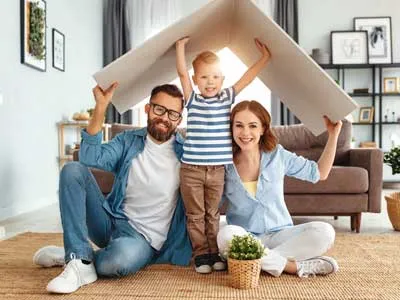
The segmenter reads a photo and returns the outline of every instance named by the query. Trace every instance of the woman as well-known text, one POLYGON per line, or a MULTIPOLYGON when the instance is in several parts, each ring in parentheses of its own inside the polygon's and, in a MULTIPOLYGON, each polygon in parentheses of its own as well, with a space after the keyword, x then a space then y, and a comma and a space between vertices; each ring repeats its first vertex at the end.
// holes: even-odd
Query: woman
POLYGON ((234 107, 231 114, 231 128, 233 139, 233 147, 234 163, 226 167, 226 179, 224 195, 229 204, 226 213, 228 225, 222 225, 218 235, 218 245, 221 253, 225 255, 230 240, 234 234, 241 235, 250 232, 258 237, 269 250, 262 260, 262 269, 274 276, 280 276, 282 272, 296 274, 300 277, 319 274, 324 275, 335 272, 339 269, 336 261, 332 257, 320 256, 334 244, 335 232, 332 226, 323 222, 312 222, 294 226, 284 200, 283 184, 285 175, 309 181, 314 183, 327 178, 334 160, 336 149, 337 140, 342 124, 339 120, 335 125, 325 116, 324 120, 329 136, 327 143, 318 163, 306 159, 284 149, 281 145, 277 145, 276 139, 270 128, 270 114, 257 101, 243 101, 234 107))

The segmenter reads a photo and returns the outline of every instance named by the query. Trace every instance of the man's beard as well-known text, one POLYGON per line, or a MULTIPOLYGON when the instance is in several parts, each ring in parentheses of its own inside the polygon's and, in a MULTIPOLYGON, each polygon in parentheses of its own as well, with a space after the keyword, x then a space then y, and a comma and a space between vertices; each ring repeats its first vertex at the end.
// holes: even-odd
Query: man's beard
POLYGON ((155 139, 160 142, 164 142, 170 139, 173 134, 174 134, 175 130, 175 129, 170 122, 164 121, 158 118, 151 120, 148 117, 147 126, 147 130, 150 135, 155 139), (163 123, 167 128, 166 132, 160 130, 157 126, 159 123, 163 123))

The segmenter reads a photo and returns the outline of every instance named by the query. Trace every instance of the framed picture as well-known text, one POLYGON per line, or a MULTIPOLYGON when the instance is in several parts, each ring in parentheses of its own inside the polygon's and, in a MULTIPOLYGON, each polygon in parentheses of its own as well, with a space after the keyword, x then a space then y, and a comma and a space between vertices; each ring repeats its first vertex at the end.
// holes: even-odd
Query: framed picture
POLYGON ((65 38, 64 34, 57 30, 58 29, 53 28, 52 33, 52 58, 53 64, 52 62, 53 67, 59 70, 64 72, 65 70, 65 38))
POLYGON ((392 63, 392 36, 391 21, 391 17, 355 17, 354 20, 354 30, 366 30, 368 33, 368 43, 369 63, 373 64, 392 63))
POLYGON ((20 8, 21 50, 21 63, 44 72, 46 71, 46 2, 43 0, 20 0, 20 8))
POLYGON ((368 63, 368 58, 367 41, 368 43, 367 31, 331 31, 331 44, 332 64, 364 64, 368 63))
POLYGON ((395 77, 388 77, 383 79, 383 92, 386 93, 398 93, 399 91, 398 83, 398 79, 395 77))
POLYGON ((362 107, 360 108, 359 121, 361 123, 372 123, 373 121, 373 117, 374 109, 371 105, 370 107, 362 107))

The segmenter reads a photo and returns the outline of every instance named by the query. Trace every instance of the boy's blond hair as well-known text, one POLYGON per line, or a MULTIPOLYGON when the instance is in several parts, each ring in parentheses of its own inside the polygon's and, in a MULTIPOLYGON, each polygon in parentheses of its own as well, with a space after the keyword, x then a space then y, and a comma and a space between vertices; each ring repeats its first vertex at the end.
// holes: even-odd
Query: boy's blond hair
POLYGON ((200 53, 199 53, 193 61, 192 64, 192 65, 195 72, 196 70, 201 63, 212 64, 221 62, 218 56, 214 53, 211 51, 204 51, 200 53))

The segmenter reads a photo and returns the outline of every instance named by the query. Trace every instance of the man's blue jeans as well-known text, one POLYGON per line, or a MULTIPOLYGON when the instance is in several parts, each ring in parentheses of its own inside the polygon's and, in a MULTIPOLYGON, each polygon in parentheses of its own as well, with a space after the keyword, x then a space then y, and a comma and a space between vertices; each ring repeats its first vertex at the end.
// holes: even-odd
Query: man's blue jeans
POLYGON ((105 199, 89 169, 85 166, 77 162, 72 162, 65 165, 61 171, 59 187, 60 197, 60 208, 64 237, 65 261, 69 262, 72 253, 77 258, 94 262, 98 275, 110 277, 122 276, 136 272, 148 264, 156 253, 147 240, 130 225, 127 220, 115 218, 109 214, 102 206, 105 199), (94 252, 90 244, 89 239, 101 249, 94 252))

